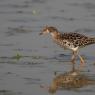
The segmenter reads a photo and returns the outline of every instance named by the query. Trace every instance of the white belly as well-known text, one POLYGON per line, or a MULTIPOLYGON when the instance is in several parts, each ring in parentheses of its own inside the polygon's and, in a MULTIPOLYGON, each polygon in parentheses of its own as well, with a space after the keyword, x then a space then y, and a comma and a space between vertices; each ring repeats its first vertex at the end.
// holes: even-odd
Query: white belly
POLYGON ((78 47, 74 47, 73 43, 69 42, 66 40, 54 40, 57 44, 61 46, 62 48, 71 50, 76 51, 77 51, 78 47))

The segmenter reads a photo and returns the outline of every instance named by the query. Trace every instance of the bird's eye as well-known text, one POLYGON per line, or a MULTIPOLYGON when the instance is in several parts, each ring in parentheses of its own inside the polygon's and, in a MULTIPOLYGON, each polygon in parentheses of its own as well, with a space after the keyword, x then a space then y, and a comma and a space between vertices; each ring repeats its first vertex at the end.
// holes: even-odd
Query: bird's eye
POLYGON ((65 41, 64 43, 66 44, 68 42, 65 41))

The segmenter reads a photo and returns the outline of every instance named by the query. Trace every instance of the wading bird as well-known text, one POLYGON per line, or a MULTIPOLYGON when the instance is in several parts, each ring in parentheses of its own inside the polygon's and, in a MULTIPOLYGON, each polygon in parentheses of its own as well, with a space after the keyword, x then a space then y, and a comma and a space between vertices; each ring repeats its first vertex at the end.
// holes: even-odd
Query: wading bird
POLYGON ((83 58, 81 58, 83 57, 79 55, 78 50, 82 47, 89 46, 87 45, 95 44, 95 38, 85 36, 85 35, 77 33, 69 32, 71 33, 65 33, 67 32, 63 33, 60 33, 56 27, 50 26, 45 26, 40 34, 40 35, 44 35, 48 33, 50 33, 51 36, 54 41, 55 42, 62 47, 62 48, 71 50, 72 52, 72 56, 71 61, 74 65, 75 63, 76 57, 78 56, 80 60, 81 66, 84 65, 85 62, 83 58))

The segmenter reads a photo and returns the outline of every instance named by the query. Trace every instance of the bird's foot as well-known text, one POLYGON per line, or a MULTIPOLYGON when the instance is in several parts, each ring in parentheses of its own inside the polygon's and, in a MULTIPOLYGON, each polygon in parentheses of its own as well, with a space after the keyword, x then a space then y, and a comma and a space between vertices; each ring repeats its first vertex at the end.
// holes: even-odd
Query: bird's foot
POLYGON ((82 70, 85 65, 85 63, 84 59, 80 56, 80 65, 78 69, 81 70, 82 70))
POLYGON ((80 66, 83 66, 81 67, 85 66, 85 62, 83 58, 81 56, 80 61, 80 66))
POLYGON ((85 61, 83 57, 79 55, 78 55, 80 59, 80 66, 83 66, 81 67, 85 66, 85 61))

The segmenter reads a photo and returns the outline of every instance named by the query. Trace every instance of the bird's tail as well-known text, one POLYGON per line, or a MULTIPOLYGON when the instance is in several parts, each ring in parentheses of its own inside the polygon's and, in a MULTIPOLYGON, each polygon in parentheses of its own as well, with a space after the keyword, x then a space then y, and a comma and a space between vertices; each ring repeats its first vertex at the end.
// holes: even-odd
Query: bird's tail
POLYGON ((93 38, 91 38, 92 43, 95 44, 95 37, 93 38))
POLYGON ((91 38, 84 40, 84 45, 88 45, 95 44, 95 37, 94 37, 92 38, 91 38))
POLYGON ((95 37, 89 39, 92 44, 95 44, 95 37))

